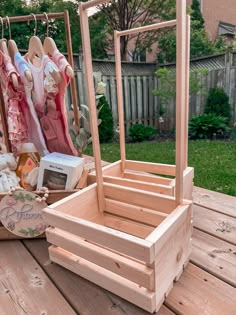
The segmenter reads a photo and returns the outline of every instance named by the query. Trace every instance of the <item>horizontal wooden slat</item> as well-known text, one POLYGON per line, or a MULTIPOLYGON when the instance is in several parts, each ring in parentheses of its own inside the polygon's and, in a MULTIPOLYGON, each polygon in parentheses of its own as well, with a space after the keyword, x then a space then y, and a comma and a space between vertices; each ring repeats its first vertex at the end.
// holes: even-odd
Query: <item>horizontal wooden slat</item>
POLYGON ((155 312, 155 293, 146 289, 107 270, 79 257, 64 250, 60 248, 54 246, 49 248, 50 259, 55 262, 72 271, 108 290, 126 299, 144 309, 150 312, 155 312))
POLYGON ((236 287, 236 275, 234 276, 235 271, 236 273, 236 246, 227 244, 227 243, 215 237, 209 235, 198 230, 194 229, 193 236, 193 247, 191 255, 191 261, 195 264, 209 273, 210 273, 222 280, 235 287, 236 287))
POLYGON ((130 160, 126 160, 125 167, 127 169, 135 170, 140 171, 153 173, 165 175, 175 176, 176 170, 176 166, 174 165, 162 164, 147 162, 134 161, 130 160))
POLYGON ((159 184, 149 183, 144 181, 138 180, 129 179, 125 178, 121 178, 112 176, 104 176, 103 178, 105 182, 107 182, 113 184, 120 185, 133 188, 140 189, 147 191, 153 192, 161 194, 172 195, 173 190, 174 189, 170 186, 159 184))
POLYGON ((102 245, 109 248, 148 263, 152 262, 154 258, 154 252, 151 243, 144 240, 116 230, 85 220, 66 214, 61 213, 52 209, 47 209, 47 208, 43 210, 46 222, 50 225, 61 229, 69 232, 83 238, 102 245))
POLYGON ((151 174, 144 174, 129 170, 125 170, 124 173, 124 178, 136 180, 145 181, 150 183, 166 185, 172 185, 173 181, 173 179, 163 177, 151 174))
POLYGON ((105 214, 104 217, 105 226, 124 232, 141 238, 145 239, 154 229, 155 228, 138 222, 137 222, 116 216, 108 214, 105 214))
POLYGON ((119 160, 115 162, 108 165, 104 167, 103 168, 103 175, 121 176, 122 176, 121 161, 122 160, 119 160))
POLYGON ((144 191, 140 189, 129 188, 108 183, 104 183, 104 188, 105 198, 113 199, 118 201, 123 202, 141 207, 144 207, 153 210, 155 210, 166 213, 170 213, 174 210, 175 206, 175 201, 173 197, 150 192, 144 191))
POLYGON ((236 245, 236 219, 232 217, 216 212, 200 206, 194 205, 193 210, 194 208, 194 227, 202 231, 212 235, 216 237, 234 245, 236 245))
POLYGON ((146 223, 153 226, 158 226, 167 216, 168 215, 162 212, 159 212, 145 208, 132 205, 109 199, 106 198, 105 201, 106 208, 105 209, 106 212, 134 220, 140 222, 146 223))
POLYGON ((127 279, 151 290, 153 290, 154 282, 154 274, 153 270, 147 267, 143 264, 136 262, 102 247, 96 245, 88 242, 83 239, 59 229, 51 228, 47 230, 47 240, 52 244, 60 247, 93 263, 127 279))
POLYGON ((56 202, 48 207, 49 209, 51 208, 66 214, 76 215, 76 213, 79 213, 81 218, 88 219, 88 220, 94 218, 98 214, 97 189, 97 184, 94 184, 90 186, 85 188, 84 189, 77 192, 76 193, 56 202))

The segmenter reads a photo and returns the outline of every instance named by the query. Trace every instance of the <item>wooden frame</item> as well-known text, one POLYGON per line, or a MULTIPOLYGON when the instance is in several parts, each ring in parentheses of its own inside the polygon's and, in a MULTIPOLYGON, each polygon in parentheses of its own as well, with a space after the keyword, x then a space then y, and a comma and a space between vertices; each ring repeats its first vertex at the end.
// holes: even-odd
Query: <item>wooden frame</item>
POLYGON ((177 20, 121 32, 115 31, 115 44, 117 87, 120 131, 120 144, 121 160, 101 169, 101 157, 98 134, 89 33, 89 26, 87 12, 88 8, 108 1, 93 0, 79 5, 87 86, 93 142, 93 150, 95 157, 96 174, 91 177, 94 183, 83 190, 55 203, 43 210, 46 222, 51 226, 46 232, 48 241, 53 244, 49 249, 50 259, 55 262, 150 312, 158 311, 161 305, 173 286, 173 282, 178 279, 189 259, 191 248, 192 222, 192 201, 184 198, 186 196, 191 198, 192 189, 193 169, 187 167, 186 113, 187 109, 187 81, 185 77, 188 68, 185 61, 188 54, 186 50, 187 31, 186 0, 176 1, 177 7, 177 20), (120 52, 120 36, 128 34, 168 26, 176 25, 177 29, 177 114, 176 165, 150 163, 126 160, 124 128, 123 124, 124 120, 120 52), (153 175, 153 173, 171 176, 176 179, 153 175))
MULTIPOLYGON (((126 186, 131 187, 141 188, 145 190, 175 196, 177 205, 185 198, 192 199, 192 190, 185 187, 193 187, 192 183, 194 175, 193 168, 187 167, 188 147, 188 123, 189 89, 189 58, 190 36, 190 16, 186 16, 184 5, 177 12, 177 20, 169 21, 118 32, 114 31, 116 73, 117 89, 117 95, 120 135, 120 153, 121 159, 118 173, 117 171, 117 161, 109 166, 109 173, 104 169, 102 175, 105 182, 115 183, 126 186), (176 26, 177 40, 177 58, 176 69, 177 67, 176 92, 176 166, 167 165, 163 165, 155 163, 148 163, 126 160, 124 119, 124 110, 122 86, 121 60, 120 47, 120 37, 123 36, 172 26, 176 26), (139 174, 141 172, 155 173, 161 175, 170 175, 176 177, 171 181, 164 177, 160 178, 147 175, 139 174), (172 168, 175 172, 168 171, 172 168)), ((94 171, 88 176, 88 182, 92 183, 96 182, 96 172, 94 171)))

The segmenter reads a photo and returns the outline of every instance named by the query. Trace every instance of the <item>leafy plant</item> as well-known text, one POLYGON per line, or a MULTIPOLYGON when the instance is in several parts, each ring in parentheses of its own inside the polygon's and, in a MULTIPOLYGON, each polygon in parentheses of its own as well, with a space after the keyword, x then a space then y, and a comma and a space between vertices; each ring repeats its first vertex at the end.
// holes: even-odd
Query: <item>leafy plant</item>
POLYGON ((150 126, 145 126, 142 124, 135 124, 129 128, 129 135, 132 139, 132 141, 137 142, 135 141, 141 142, 145 140, 149 140, 151 136, 153 136, 155 133, 155 128, 154 128, 150 126))
POLYGON ((226 121, 228 124, 231 118, 231 111, 229 102, 229 98, 222 88, 211 88, 209 91, 207 99, 205 108, 205 112, 206 114, 210 113, 214 113, 219 116, 222 116, 226 118, 226 121))
POLYGON ((113 118, 112 111, 104 95, 99 100, 97 108, 99 111, 100 109, 98 117, 102 121, 100 125, 99 126, 99 136, 100 142, 105 143, 103 142, 108 142, 112 140, 114 136, 114 123, 113 118))
MULTIPOLYGON (((81 107, 83 111, 79 111, 80 121, 82 127, 79 129, 75 124, 70 128, 69 132, 73 143, 75 147, 79 154, 82 154, 83 152, 86 148, 88 144, 92 141, 91 132, 90 119, 90 115, 88 106, 82 104, 81 107)), ((97 119, 98 127, 101 122, 101 119, 97 119)), ((101 97, 96 96, 97 101, 101 97)), ((97 117, 99 113, 99 110, 97 110, 97 117)))
MULTIPOLYGON (((82 110, 78 113, 80 121, 80 129, 73 123, 69 130, 70 135, 73 143, 75 147, 79 154, 80 156, 82 153, 86 148, 89 143, 92 142, 91 132, 90 119, 89 107, 86 105, 81 104, 81 108, 82 110)), ((106 84, 101 81, 101 73, 95 72, 94 73, 95 86, 95 90, 96 96, 95 94, 96 102, 96 107, 97 107, 100 99, 104 96, 106 84)), ((100 105, 99 109, 97 109, 97 125, 99 126, 102 122, 103 121, 99 118, 99 114, 102 109, 103 109, 103 105, 100 105)), ((68 119, 73 119, 74 115, 73 111, 70 111, 68 115, 68 119)))
POLYGON ((211 113, 209 114, 203 114, 197 117, 192 117, 192 118, 189 123, 189 132, 190 138, 195 139, 208 139, 212 138, 214 134, 223 134, 228 131, 231 130, 227 127, 226 118, 221 116, 217 116, 216 114, 211 113))

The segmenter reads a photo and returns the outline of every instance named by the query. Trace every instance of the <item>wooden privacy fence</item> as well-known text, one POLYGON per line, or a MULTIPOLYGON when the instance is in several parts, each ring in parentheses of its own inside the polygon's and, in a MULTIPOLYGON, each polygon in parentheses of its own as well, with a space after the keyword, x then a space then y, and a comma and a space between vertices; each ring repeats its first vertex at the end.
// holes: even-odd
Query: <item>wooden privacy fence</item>
MULTIPOLYGON (((165 113, 163 116, 163 121, 160 126, 159 115, 160 101, 158 97, 153 95, 153 89, 158 89, 160 83, 154 72, 158 68, 155 64, 133 63, 123 63, 122 68, 124 106, 125 122, 125 129, 127 135, 129 126, 135 123, 142 123, 153 127, 171 132, 175 127, 175 105, 174 101, 170 101, 165 107, 165 113)), ((200 74, 199 79, 205 93, 197 95, 191 95, 189 107, 189 117, 200 115, 204 110, 208 90, 213 87, 223 87, 229 97, 231 106, 232 121, 236 122, 236 53, 231 52, 220 55, 202 58, 197 60, 191 61, 191 70, 202 69, 208 69, 208 74, 200 74)), ((114 62, 110 61, 95 61, 93 62, 94 72, 102 72, 102 80, 107 84, 105 95, 113 113, 114 123, 116 128, 118 121, 116 87, 116 81, 114 67, 114 62)), ((79 104, 87 104, 85 76, 82 70, 76 70, 76 79, 77 83, 79 104)), ((176 65, 166 65, 167 68, 174 68, 176 65)))

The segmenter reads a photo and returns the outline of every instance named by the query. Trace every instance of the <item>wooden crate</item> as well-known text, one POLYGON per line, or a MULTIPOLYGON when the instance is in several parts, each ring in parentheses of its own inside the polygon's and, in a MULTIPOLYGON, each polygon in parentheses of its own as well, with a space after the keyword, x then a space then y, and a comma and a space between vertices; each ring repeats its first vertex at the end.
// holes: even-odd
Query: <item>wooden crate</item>
POLYGON ((51 227, 46 230, 47 239, 52 245, 49 250, 50 259, 70 270, 148 311, 153 312, 158 310, 173 285, 173 281, 178 278, 189 259, 191 247, 192 221, 192 202, 187 200, 177 207, 175 198, 159 194, 112 184, 104 182, 105 206, 104 212, 100 212, 97 197, 97 185, 96 183, 56 203, 43 210, 45 220, 51 227))
MULTIPOLYGON (((176 182, 175 178, 176 172, 176 166, 172 165, 153 163, 144 162, 128 160, 125 160, 125 165, 123 170, 122 165, 122 161, 120 160, 105 167, 104 167, 102 172, 104 181, 110 183, 124 186, 133 188, 142 189, 147 191, 154 192, 171 196, 175 196, 175 192, 176 182)), ((192 200, 194 169, 191 167, 187 167, 184 171, 183 179, 184 183, 184 187, 183 198, 192 200)), ((89 174, 88 179, 88 183, 91 184, 96 182, 96 172, 94 171, 89 174)))

